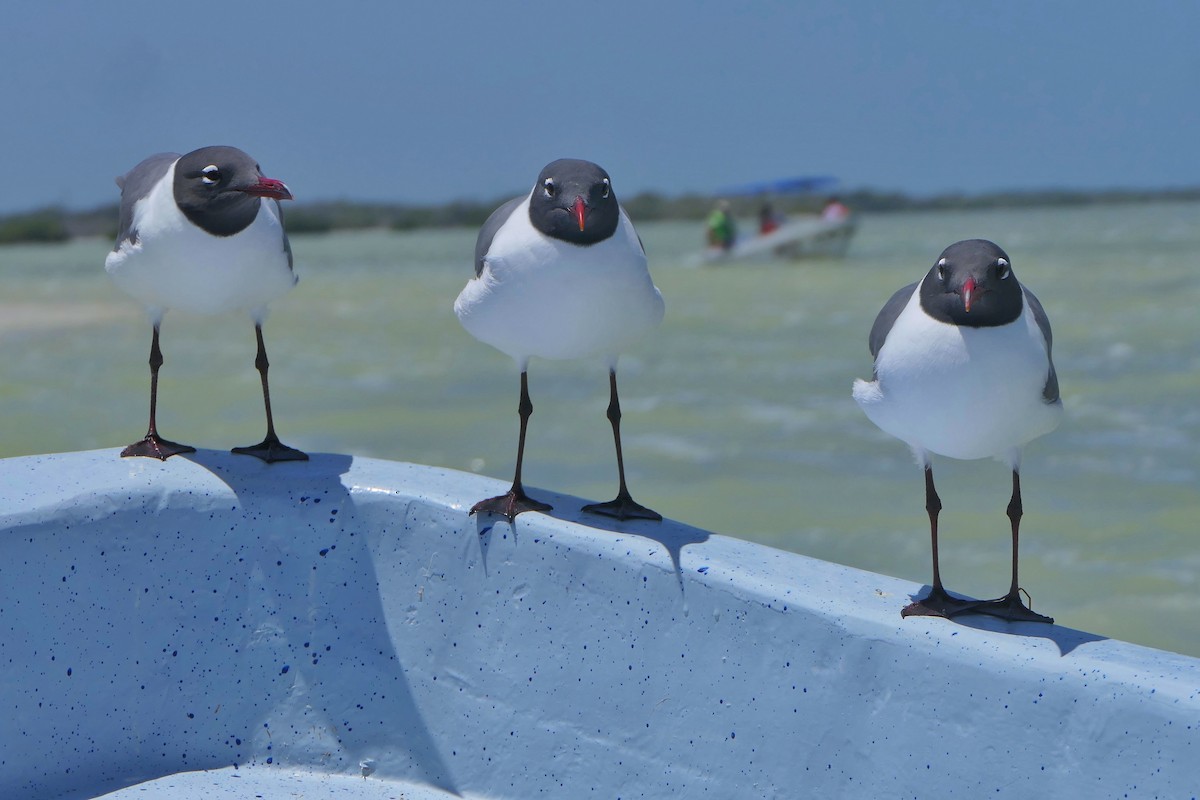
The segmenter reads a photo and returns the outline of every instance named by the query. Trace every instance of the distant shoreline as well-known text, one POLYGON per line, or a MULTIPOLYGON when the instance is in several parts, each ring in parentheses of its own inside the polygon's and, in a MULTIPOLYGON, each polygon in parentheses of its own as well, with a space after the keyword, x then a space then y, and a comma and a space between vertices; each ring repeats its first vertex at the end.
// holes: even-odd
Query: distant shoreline
MULTIPOLYGON (((857 212, 876 213, 918 210, 945 210, 1096 205, 1126 203, 1200 200, 1200 187, 1172 189, 1046 190, 1005 191, 971 195, 956 193, 917 198, 902 193, 867 189, 838 192, 839 198, 857 212)), ((287 205, 284 219, 289 232, 296 234, 379 228, 401 230, 424 228, 476 227, 482 224, 493 210, 517 192, 489 201, 456 201, 435 205, 341 201, 323 201, 287 205)), ((115 238, 118 212, 116 203, 80 211, 51 207, 0 216, 0 244, 54 242, 90 237, 115 238)), ((720 196, 692 194, 671 197, 657 192, 643 192, 621 202, 636 221, 675 220, 703 220, 720 196)), ((796 214, 818 212, 827 197, 822 194, 795 196, 767 196, 730 198, 735 215, 754 216, 764 201, 770 201, 777 211, 796 214)))

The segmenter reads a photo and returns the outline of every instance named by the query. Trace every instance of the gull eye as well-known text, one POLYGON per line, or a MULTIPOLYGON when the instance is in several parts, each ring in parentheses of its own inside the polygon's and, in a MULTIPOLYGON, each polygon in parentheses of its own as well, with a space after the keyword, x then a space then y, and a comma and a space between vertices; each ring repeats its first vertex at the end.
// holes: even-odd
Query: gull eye
POLYGON ((550 198, 554 197, 556 193, 556 186, 552 178, 547 178, 543 185, 546 196, 550 198))
POLYGON ((203 183, 207 185, 216 185, 221 179, 221 174, 219 168, 215 165, 209 165, 201 170, 200 176, 203 183))
POLYGON ((604 178, 602 182, 603 186, 602 198, 608 198, 611 193, 611 187, 609 178, 604 178))
POLYGON ((1003 280, 1009 278, 1011 274, 1011 269, 1008 261, 1003 258, 999 258, 996 263, 998 277, 1003 280))
POLYGON ((946 277, 946 259, 942 257, 937 263, 937 275, 939 279, 944 281, 946 277))

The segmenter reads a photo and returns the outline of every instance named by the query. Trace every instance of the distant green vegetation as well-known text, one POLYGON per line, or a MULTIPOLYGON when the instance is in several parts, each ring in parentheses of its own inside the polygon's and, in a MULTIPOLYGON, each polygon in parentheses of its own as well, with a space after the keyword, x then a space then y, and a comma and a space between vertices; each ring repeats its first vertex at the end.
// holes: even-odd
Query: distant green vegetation
POLYGON ((59 209, 44 209, 25 214, 0 218, 0 244, 23 242, 46 243, 67 241, 71 236, 65 221, 66 213, 59 209))
MULTIPOLYGON (((338 230, 375 229, 404 230, 445 227, 478 227, 507 197, 486 201, 457 201, 433 206, 335 201, 285 205, 285 225, 290 234, 318 234, 338 230)), ((908 210, 945 210, 1106 204, 1174 200, 1200 200, 1200 187, 1186 189, 1081 191, 1063 190, 1012 191, 977 195, 951 194, 916 199, 901 193, 863 189, 840 192, 839 197, 856 212, 879 213, 908 210)), ((116 234, 117 208, 115 204, 84 211, 50 208, 8 216, 0 216, 0 244, 23 242, 58 242, 77 237, 97 236, 112 239, 116 234)), ((703 220, 719 197, 695 194, 670 197, 656 192, 646 192, 622 199, 622 203, 634 221, 703 220)), ((755 216, 768 198, 778 212, 791 214, 819 212, 826 195, 805 195, 792 197, 741 197, 730 200, 735 215, 755 216)))
POLYGON ((436 227, 479 227, 504 199, 491 202, 458 201, 436 206, 422 206, 357 203, 348 201, 320 202, 285 207, 284 220, 289 233, 320 233, 335 230, 348 230, 374 228, 401 230, 436 227))

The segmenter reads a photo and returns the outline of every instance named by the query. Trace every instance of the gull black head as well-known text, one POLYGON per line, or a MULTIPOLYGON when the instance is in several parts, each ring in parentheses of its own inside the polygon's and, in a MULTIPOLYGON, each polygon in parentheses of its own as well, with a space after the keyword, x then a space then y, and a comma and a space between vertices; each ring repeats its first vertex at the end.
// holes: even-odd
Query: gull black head
POLYGON ((176 164, 173 190, 176 203, 189 220, 209 233, 218 236, 230 236, 243 230, 253 222, 260 207, 260 197, 278 200, 293 199, 285 183, 264 177, 256 161, 240 149, 226 146, 211 146, 196 150, 181 157, 176 164))
POLYGON ((1009 257, 1000 247, 987 240, 973 239, 958 242, 947 247, 926 276, 920 287, 920 302, 923 309, 932 317, 942 322, 969 327, 993 327, 1011 323, 1021 315, 1023 307, 1023 295, 1021 287, 1012 271, 1009 257))
POLYGON ((619 206, 608 175, 602 168, 592 162, 574 159, 561 159, 550 163, 540 173, 533 189, 529 210, 530 220, 534 227, 546 235, 578 245, 588 245, 608 239, 617 229, 620 215, 619 206))

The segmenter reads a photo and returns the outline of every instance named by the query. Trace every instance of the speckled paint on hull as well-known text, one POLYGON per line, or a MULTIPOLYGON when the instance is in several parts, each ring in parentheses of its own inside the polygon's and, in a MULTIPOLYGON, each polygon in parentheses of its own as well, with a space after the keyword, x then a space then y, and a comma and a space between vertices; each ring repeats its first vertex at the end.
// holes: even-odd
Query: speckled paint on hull
MULTIPOLYGON (((583 520, 579 499, 545 492, 557 515, 524 514, 513 524, 466 516, 471 501, 505 487, 498 481, 443 469, 324 453, 308 463, 266 464, 211 450, 163 463, 121 460, 113 450, 0 460, 0 797, 85 797, 182 772, 246 765, 358 776, 368 762, 372 781, 404 780, 472 797, 942 797, 1189 796, 1200 781, 1198 661, 1055 626, 1011 624, 989 618, 901 620, 899 610, 921 586, 728 538, 680 524, 583 520)), ((224 770, 181 797, 234 797, 238 770, 224 770)))

